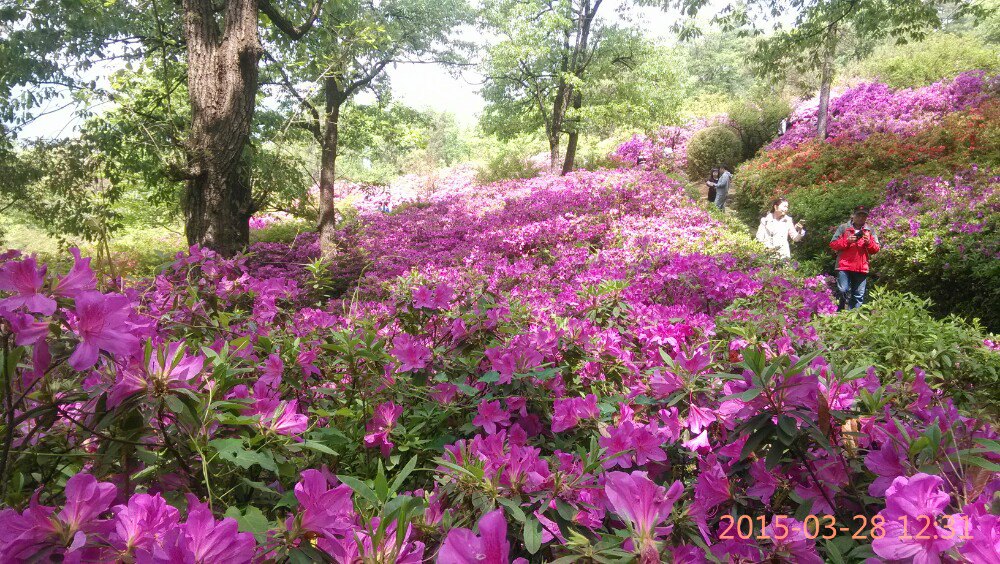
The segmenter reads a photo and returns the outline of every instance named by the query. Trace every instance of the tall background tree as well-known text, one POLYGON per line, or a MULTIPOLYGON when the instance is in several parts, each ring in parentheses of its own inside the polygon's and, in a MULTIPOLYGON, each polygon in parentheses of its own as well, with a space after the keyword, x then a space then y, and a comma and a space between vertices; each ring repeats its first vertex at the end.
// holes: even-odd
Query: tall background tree
POLYGON ((340 144, 340 122, 344 105, 360 92, 368 90, 385 97, 388 87, 387 68, 394 63, 411 62, 423 63, 438 62, 456 64, 462 62, 461 53, 464 45, 453 37, 453 33, 471 17, 466 0, 390 0, 376 4, 362 0, 345 0, 329 4, 322 16, 317 30, 303 41, 289 42, 275 33, 270 37, 275 53, 271 56, 273 79, 284 86, 284 92, 303 108, 303 118, 296 123, 309 131, 320 147, 320 205, 318 227, 323 255, 330 258, 336 251, 334 232, 336 225, 335 191, 337 158, 340 144))
POLYGON ((487 131, 504 137, 543 128, 548 142, 551 169, 571 169, 580 132, 574 127, 567 128, 566 117, 571 108, 578 110, 583 106, 582 84, 600 53, 610 53, 610 49, 603 49, 610 27, 596 17, 603 0, 490 0, 485 2, 481 14, 481 25, 501 39, 489 47, 484 66, 487 81, 482 92, 487 102, 483 123, 487 131), (564 133, 570 133, 565 162, 561 164, 561 139, 564 133))

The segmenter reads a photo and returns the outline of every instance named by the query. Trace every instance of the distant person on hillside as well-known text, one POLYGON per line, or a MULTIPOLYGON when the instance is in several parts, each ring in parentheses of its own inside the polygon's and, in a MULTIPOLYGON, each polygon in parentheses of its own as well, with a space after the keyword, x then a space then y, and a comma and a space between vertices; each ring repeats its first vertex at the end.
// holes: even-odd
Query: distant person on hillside
POLYGON ((784 198, 778 198, 772 202, 769 213, 762 218, 755 238, 762 243, 766 248, 775 250, 784 259, 790 259, 789 239, 796 242, 800 241, 805 236, 805 230, 801 222, 796 223, 788 214, 789 204, 784 198))
POLYGON ((837 266, 837 282, 839 298, 839 310, 861 307, 865 297, 869 267, 869 257, 880 251, 880 244, 875 230, 865 226, 869 211, 865 206, 859 206, 854 209, 850 221, 838 227, 830 243, 830 248, 838 253, 837 266))
POLYGON ((719 209, 724 211, 725 207, 725 202, 727 198, 732 174, 727 165, 722 165, 718 168, 722 171, 720 176, 716 182, 709 182, 710 190, 713 186, 716 191, 715 204, 719 209))
POLYGON ((708 187, 708 194, 707 198, 709 203, 714 203, 717 194, 716 185, 720 177, 720 171, 718 167, 711 169, 709 178, 706 184, 708 187))

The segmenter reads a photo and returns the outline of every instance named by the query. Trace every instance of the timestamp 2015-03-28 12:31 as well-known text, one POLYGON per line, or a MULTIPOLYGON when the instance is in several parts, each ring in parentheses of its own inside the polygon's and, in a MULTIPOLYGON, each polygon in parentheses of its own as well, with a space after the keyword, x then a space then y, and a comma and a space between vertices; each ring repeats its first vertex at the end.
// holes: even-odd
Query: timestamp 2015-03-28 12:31
POLYGON ((914 539, 918 540, 947 539, 971 540, 969 518, 964 515, 945 515, 938 517, 927 515, 921 515, 914 518, 904 515, 892 520, 886 520, 881 514, 869 518, 863 515, 854 515, 851 526, 839 524, 834 515, 808 515, 800 522, 787 515, 772 516, 770 527, 766 517, 762 515, 754 517, 745 514, 737 518, 731 515, 723 515, 720 520, 723 529, 719 536, 721 540, 745 539, 772 540, 781 541, 798 532, 810 539, 831 539, 842 534, 851 534, 852 539, 879 539, 887 534, 887 528, 892 529, 892 536, 898 536, 903 540, 914 539))

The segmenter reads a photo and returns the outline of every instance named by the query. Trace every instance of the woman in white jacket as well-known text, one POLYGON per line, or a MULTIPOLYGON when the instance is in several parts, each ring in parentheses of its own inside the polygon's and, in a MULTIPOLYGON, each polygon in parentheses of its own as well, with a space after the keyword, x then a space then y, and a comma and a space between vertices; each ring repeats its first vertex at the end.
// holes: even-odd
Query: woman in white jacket
POLYGON ((796 242, 800 241, 806 234, 801 222, 795 223, 791 217, 787 214, 789 206, 787 200, 780 198, 772 203, 770 212, 762 218, 755 238, 769 249, 773 249, 784 259, 790 259, 789 239, 796 242))

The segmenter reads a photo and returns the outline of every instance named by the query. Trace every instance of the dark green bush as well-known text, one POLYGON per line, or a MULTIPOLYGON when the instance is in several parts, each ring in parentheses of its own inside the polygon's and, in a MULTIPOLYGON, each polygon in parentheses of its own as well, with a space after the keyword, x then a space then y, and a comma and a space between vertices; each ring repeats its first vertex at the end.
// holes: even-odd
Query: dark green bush
POLYGON ((704 178, 708 177, 712 168, 721 165, 733 167, 739 162, 743 150, 743 146, 739 136, 733 128, 721 125, 706 128, 698 132, 692 137, 687 146, 687 173, 690 178, 704 178))
POLYGON ((791 106, 785 101, 776 97, 768 97, 757 100, 740 100, 731 104, 728 110, 728 119, 731 126, 736 132, 741 141, 742 149, 740 160, 747 160, 753 158, 761 148, 772 140, 778 133, 780 122, 791 113, 791 106))
POLYGON ((908 293, 882 292, 870 304, 858 309, 818 318, 812 325, 816 330, 826 358, 841 369, 874 366, 883 382, 898 384, 896 373, 901 372, 904 379, 913 379, 915 367, 926 371, 928 383, 933 387, 943 389, 960 404, 970 409, 996 413, 1000 410, 1000 353, 984 347, 984 339, 990 338, 977 321, 970 322, 953 315, 938 319, 932 314, 933 302, 908 293))

